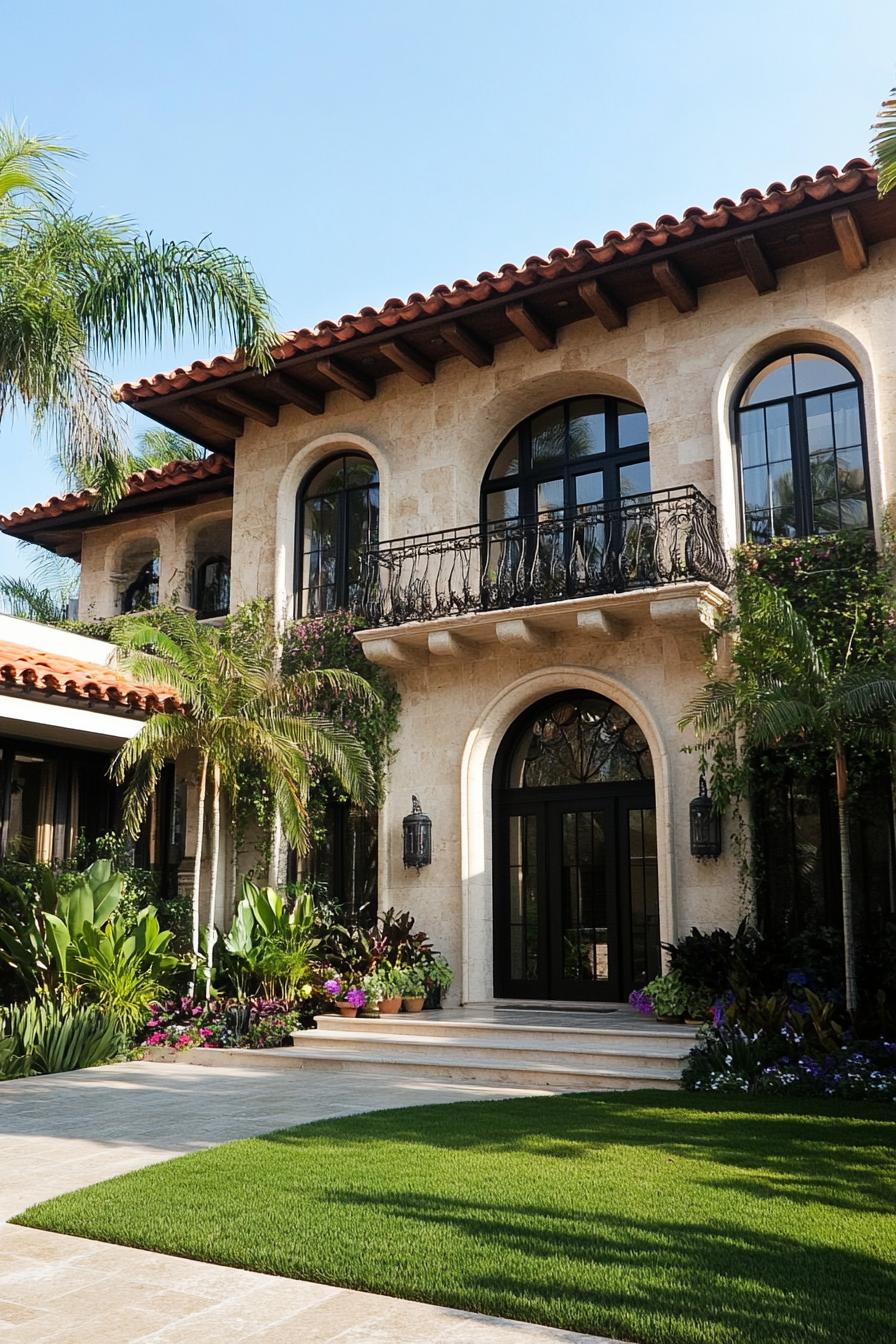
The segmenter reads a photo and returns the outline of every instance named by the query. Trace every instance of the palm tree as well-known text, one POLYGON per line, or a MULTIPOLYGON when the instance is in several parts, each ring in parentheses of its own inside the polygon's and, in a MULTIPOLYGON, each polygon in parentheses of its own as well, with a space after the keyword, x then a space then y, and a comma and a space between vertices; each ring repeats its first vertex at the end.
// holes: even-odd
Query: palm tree
POLYGON ((851 1014, 856 1008, 854 917, 849 823, 849 750, 855 746, 889 747, 896 708, 896 676, 891 668, 854 658, 854 644, 859 612, 847 650, 826 648, 817 641, 812 629, 781 589, 757 576, 750 581, 748 617, 741 611, 738 642, 733 657, 734 677, 712 679, 688 708, 678 727, 693 726, 703 749, 723 744, 744 762, 756 751, 790 741, 815 743, 830 754, 835 770, 840 849, 846 1003, 851 1014))
POLYGON ((879 173, 878 184, 879 195, 883 196, 896 186, 896 89, 893 89, 881 108, 873 128, 875 134, 871 145, 875 166, 879 173))
POLYGON ((64 172, 74 151, 51 140, 31 135, 11 121, 0 126, 0 416, 18 407, 31 411, 37 430, 54 429, 60 459, 72 477, 85 468, 93 472, 104 506, 119 498, 128 467, 123 435, 123 419, 96 364, 130 346, 185 336, 235 339, 248 365, 267 369, 278 337, 271 320, 269 298, 247 263, 224 249, 201 243, 154 241, 120 220, 75 214, 64 172))
POLYGON ((349 799, 371 803, 375 792, 372 769, 358 740, 336 724, 308 711, 325 691, 350 694, 369 701, 375 694, 361 677, 343 670, 313 670, 282 678, 278 673, 274 639, 257 640, 249 648, 224 629, 202 625, 191 614, 167 613, 158 626, 137 618, 117 632, 129 670, 141 680, 169 686, 183 702, 184 712, 154 713, 119 751, 112 767, 113 778, 127 784, 124 800, 124 825, 132 836, 138 833, 164 764, 191 750, 199 756, 197 837, 194 863, 192 945, 197 966, 199 959, 199 897, 207 794, 211 791, 212 823, 207 959, 210 972, 215 934, 222 795, 229 796, 235 831, 234 801, 242 770, 253 767, 269 788, 288 840, 302 854, 310 842, 308 801, 317 763, 333 773, 349 799))
POLYGON ((29 542, 20 542, 21 547, 35 554, 27 574, 17 577, 0 575, 0 609, 13 616, 49 624, 57 624, 69 617, 70 603, 78 592, 80 577, 80 565, 70 558, 45 551, 29 542))

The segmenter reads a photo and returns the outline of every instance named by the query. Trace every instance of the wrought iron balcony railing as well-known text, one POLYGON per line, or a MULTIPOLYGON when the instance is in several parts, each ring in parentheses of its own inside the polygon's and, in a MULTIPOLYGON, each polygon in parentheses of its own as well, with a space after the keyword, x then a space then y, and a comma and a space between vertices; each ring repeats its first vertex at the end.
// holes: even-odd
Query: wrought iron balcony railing
POLYGON ((452 615, 567 600, 571 598, 701 580, 725 587, 730 571, 719 539, 714 505, 693 485, 635 496, 621 501, 583 506, 574 511, 547 511, 532 519, 516 519, 452 529, 379 543, 364 554, 354 607, 369 628, 436 619, 452 615))

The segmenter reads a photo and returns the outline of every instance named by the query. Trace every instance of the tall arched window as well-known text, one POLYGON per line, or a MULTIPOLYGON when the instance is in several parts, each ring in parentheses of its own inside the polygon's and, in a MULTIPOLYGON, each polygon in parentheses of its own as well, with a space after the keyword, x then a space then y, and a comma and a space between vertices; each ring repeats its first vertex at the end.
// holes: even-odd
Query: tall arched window
POLYGON ((741 475, 745 540, 762 544, 774 536, 797 536, 870 526, 871 516, 868 482, 867 453, 861 383, 853 368, 843 358, 825 350, 805 348, 775 355, 749 373, 736 403, 736 426, 741 475))
POLYGON ((551 510, 573 511, 582 506, 628 498, 651 491, 647 413, 638 405, 608 397, 586 396, 555 403, 523 421, 501 444, 490 463, 482 489, 482 523, 518 518, 533 518, 551 510))
POLYGON ((379 504, 379 486, 376 466, 369 457, 355 453, 331 458, 319 466, 300 486, 297 504, 296 570, 297 614, 314 616, 327 611, 352 607, 358 596, 361 556, 366 547, 378 542, 379 504))
POLYGON ((150 609, 158 605, 159 593, 159 556, 154 556, 141 567, 135 579, 126 589, 122 598, 122 612, 127 613, 150 609))

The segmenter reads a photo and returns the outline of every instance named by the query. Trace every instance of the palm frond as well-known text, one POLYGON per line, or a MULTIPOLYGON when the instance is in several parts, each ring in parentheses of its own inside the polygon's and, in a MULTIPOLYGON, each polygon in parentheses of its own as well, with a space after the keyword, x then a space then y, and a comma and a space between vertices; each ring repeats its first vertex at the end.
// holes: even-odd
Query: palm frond
POLYGON ((884 102, 872 129, 874 133, 871 143, 873 160, 878 172, 878 194, 882 197, 896 186, 896 88, 884 102))
POLYGON ((108 355, 123 344, 139 348, 188 335, 195 339, 233 339, 249 365, 266 372, 272 365, 271 351, 282 339, 270 319, 270 299, 246 261, 203 240, 198 244, 170 241, 154 243, 150 236, 124 238, 110 246, 106 240, 76 300, 77 313, 92 346, 108 355))
POLYGON ((10 204, 17 205, 24 199, 26 206, 39 202, 61 207, 67 200, 69 193, 68 179, 65 170, 65 160, 80 157, 77 151, 48 137, 40 137, 29 134, 24 126, 10 119, 0 123, 0 229, 4 212, 10 204))

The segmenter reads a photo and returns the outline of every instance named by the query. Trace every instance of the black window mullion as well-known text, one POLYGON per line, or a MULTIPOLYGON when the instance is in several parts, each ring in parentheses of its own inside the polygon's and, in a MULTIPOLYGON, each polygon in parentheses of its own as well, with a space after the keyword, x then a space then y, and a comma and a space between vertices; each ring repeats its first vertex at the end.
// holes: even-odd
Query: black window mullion
POLYGON ((806 402, 808 397, 822 395, 819 393, 797 394, 790 405, 791 441, 791 454, 794 484, 795 518, 798 534, 804 536, 811 535, 814 530, 814 510, 809 452, 806 402))

